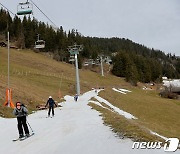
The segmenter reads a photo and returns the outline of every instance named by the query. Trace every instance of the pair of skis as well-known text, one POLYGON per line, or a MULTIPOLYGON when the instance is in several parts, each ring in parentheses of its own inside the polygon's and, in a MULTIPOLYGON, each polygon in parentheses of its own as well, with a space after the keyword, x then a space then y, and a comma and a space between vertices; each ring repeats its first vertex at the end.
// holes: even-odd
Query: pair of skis
POLYGON ((34 132, 28 136, 25 136, 21 138, 14 139, 11 141, 15 142, 18 141, 22 141, 34 135, 35 133, 34 132))
MULTIPOLYGON (((32 132, 29 136, 25 136, 21 138, 14 139, 11 141, 15 142, 18 141, 22 141, 34 135, 35 134, 32 129, 29 123, 27 122, 32 131, 32 132)), ((47 116, 49 117, 45 117, 48 118, 53 118, 55 116, 47 116)))
POLYGON ((48 116, 45 118, 53 118, 55 116, 48 116))

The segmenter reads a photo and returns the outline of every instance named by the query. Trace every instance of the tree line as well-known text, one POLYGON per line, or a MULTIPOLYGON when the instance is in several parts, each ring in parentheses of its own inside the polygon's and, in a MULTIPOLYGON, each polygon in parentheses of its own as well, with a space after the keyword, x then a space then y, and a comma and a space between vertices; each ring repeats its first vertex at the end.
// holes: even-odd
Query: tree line
POLYGON ((37 19, 24 16, 22 20, 17 16, 12 18, 8 12, 2 9, 0 11, 0 32, 1 36, 6 36, 6 32, 10 31, 11 41, 15 42, 15 45, 19 48, 29 48, 33 49, 35 43, 37 39, 37 34, 40 34, 40 39, 45 40, 46 44, 45 48, 40 50, 39 52, 52 52, 56 60, 60 61, 64 61, 68 62, 69 57, 69 53, 67 51, 68 46, 72 45, 76 42, 78 44, 83 44, 84 50, 80 53, 79 58, 80 68, 82 63, 83 59, 87 58, 96 59, 99 54, 102 54, 111 56, 113 61, 113 66, 112 73, 117 76, 121 77, 125 77, 127 81, 131 82, 132 84, 136 85, 137 81, 146 82, 156 81, 160 81, 162 76, 166 76, 169 78, 180 78, 180 59, 174 55, 168 54, 167 55, 163 52, 159 50, 150 49, 143 45, 138 44, 128 39, 122 38, 109 38, 87 37, 83 36, 81 33, 74 29, 67 31, 69 32, 64 31, 62 26, 55 30, 52 26, 38 21, 37 19))

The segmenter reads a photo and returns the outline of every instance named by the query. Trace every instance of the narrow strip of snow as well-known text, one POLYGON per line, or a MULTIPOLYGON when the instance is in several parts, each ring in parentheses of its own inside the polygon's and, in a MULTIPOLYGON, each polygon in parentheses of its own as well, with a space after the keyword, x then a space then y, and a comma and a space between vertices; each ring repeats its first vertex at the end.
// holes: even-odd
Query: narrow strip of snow
POLYGON ((122 94, 127 94, 125 92, 115 89, 117 88, 113 88, 111 89, 122 94))
POLYGON ((126 89, 118 88, 118 90, 125 92, 133 92, 126 89))
POLYGON ((159 137, 165 140, 169 139, 168 138, 158 134, 159 133, 154 132, 150 130, 150 133, 159 137))
POLYGON ((87 102, 92 103, 93 103, 104 108, 104 105, 103 107, 101 103, 100 105, 100 103, 96 101, 91 100, 87 102))
MULTIPOLYGON (((90 100, 89 102, 93 103, 101 107, 109 110, 113 112, 113 111, 108 108, 103 106, 103 105, 96 101, 90 100)), ((159 137, 165 140, 169 139, 168 138, 158 134, 159 133, 154 132, 150 130, 150 133, 159 137)))
POLYGON ((131 114, 120 109, 114 106, 106 100, 98 96, 95 96, 95 97, 99 102, 103 102, 104 103, 115 110, 116 112, 128 119, 138 119, 136 117, 131 114))
POLYGON ((110 108, 105 107, 101 104, 99 102, 90 100, 89 103, 93 103, 105 109, 112 111, 113 110, 108 109, 110 108))

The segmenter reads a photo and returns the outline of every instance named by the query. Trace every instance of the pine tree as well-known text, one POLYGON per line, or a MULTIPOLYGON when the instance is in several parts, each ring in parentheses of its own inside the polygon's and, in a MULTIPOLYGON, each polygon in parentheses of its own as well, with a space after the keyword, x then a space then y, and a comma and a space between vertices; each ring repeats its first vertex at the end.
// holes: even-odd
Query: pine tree
POLYGON ((53 53, 55 59, 68 62, 69 54, 67 50, 68 46, 72 45, 75 43, 79 44, 83 44, 84 49, 79 55, 80 59, 79 62, 83 61, 83 58, 91 58, 96 59, 97 55, 101 53, 107 56, 113 53, 118 53, 116 57, 113 58, 113 67, 112 72, 113 74, 121 77, 125 77, 127 81, 131 82, 136 83, 136 81, 146 82, 155 81, 161 76, 166 76, 169 78, 176 78, 180 77, 180 61, 175 55, 170 53, 166 55, 163 51, 148 48, 143 45, 138 44, 128 39, 122 38, 104 38, 90 37, 86 37, 80 34, 77 30, 73 29, 68 32, 64 31, 62 25, 56 33, 53 28, 49 25, 42 22, 37 21, 34 17, 32 21, 31 19, 25 16, 22 21, 16 15, 13 19, 6 10, 0 9, 0 34, 4 37, 0 37, 4 42, 7 30, 8 29, 10 31, 11 39, 15 40, 16 46, 20 48, 32 48, 34 45, 34 43, 37 39, 37 34, 40 34, 40 39, 46 41, 45 49, 40 50, 40 53, 44 51, 53 53))

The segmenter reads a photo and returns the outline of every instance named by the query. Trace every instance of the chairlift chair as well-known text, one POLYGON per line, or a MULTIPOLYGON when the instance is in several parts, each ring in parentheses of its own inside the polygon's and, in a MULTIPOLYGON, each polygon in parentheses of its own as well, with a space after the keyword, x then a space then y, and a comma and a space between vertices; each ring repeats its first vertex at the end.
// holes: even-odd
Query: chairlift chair
POLYGON ((35 42, 35 47, 36 49, 40 49, 45 48, 45 41, 43 40, 39 40, 35 42))
POLYGON ((19 3, 17 7, 17 15, 28 15, 29 13, 29 15, 33 13, 33 5, 27 1, 28 2, 23 3, 19 3))
POLYGON ((73 55, 71 55, 69 59, 69 62, 74 62, 75 60, 73 55))
POLYGON ((69 59, 69 62, 74 62, 76 60, 74 59, 69 59))

